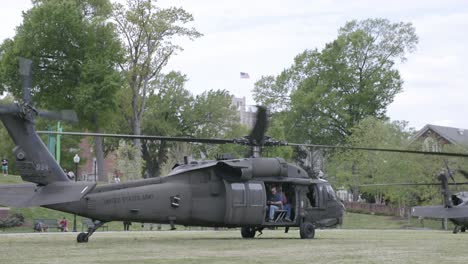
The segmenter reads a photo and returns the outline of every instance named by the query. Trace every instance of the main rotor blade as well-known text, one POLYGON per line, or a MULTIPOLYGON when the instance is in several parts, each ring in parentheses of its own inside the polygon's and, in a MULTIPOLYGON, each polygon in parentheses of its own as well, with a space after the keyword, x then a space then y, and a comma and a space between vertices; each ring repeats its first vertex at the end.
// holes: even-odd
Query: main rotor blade
POLYGON ((74 122, 78 122, 78 118, 76 112, 72 110, 63 110, 59 111, 39 111, 38 113, 40 117, 48 119, 56 120, 60 120, 74 122))
POLYGON ((467 180, 468 178, 468 172, 464 170, 460 169, 456 170, 461 173, 467 180))
POLYGON ((251 145, 263 145, 265 134, 267 127, 267 112, 265 107, 261 106, 257 106, 257 110, 256 121, 254 127, 251 132, 249 136, 249 138, 251 145))
POLYGON ((20 111, 20 109, 18 105, 16 104, 0 104, 0 114, 10 114, 19 113, 20 111))
POLYGON ((328 145, 308 144, 288 143, 284 143, 285 145, 292 146, 300 146, 316 148, 329 149, 359 150, 380 151, 385 152, 408 153, 417 154, 432 155, 443 156, 464 157, 468 157, 468 153, 460 153, 440 152, 436 152, 409 150, 395 149, 379 148, 357 147, 338 146, 328 145))
MULTIPOLYGON (((439 186, 442 184, 440 183, 383 183, 381 184, 369 184, 357 185, 360 187, 369 187, 388 186, 439 186)), ((468 182, 455 182, 453 183, 448 183, 448 185, 468 185, 468 182)))
POLYGON ((135 138, 146 140, 162 140, 182 142, 206 143, 217 144, 236 143, 236 140, 230 139, 210 139, 200 138, 180 137, 158 136, 139 135, 119 134, 94 133, 72 132, 67 132, 45 131, 37 131, 38 134, 57 134, 61 135, 84 136, 94 136, 105 137, 120 138, 137 139, 135 138))

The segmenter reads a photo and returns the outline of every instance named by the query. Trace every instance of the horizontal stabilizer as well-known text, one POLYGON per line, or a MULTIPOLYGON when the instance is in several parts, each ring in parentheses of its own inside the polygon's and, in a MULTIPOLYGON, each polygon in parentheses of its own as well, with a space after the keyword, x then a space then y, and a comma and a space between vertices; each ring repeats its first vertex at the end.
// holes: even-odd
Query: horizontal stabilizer
POLYGON ((463 218, 468 217, 468 207, 466 206, 455 207, 447 208, 443 206, 419 206, 417 207, 413 207, 412 210, 412 214, 413 216, 433 218, 463 218))
POLYGON ((85 195, 95 187, 96 183, 92 182, 55 182, 42 187, 31 183, 20 184, 0 185, 0 204, 2 205, 20 208, 21 207, 43 206, 44 205, 54 204, 78 201, 85 195))

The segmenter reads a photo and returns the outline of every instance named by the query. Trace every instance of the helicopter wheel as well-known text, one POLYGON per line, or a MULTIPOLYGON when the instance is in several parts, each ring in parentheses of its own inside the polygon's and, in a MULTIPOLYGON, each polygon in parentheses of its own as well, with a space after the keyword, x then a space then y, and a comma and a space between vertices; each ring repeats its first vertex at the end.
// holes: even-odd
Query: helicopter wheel
POLYGON ((242 227, 241 230, 241 234, 243 238, 253 238, 255 237, 256 229, 253 227, 242 227))
POLYGON ((309 222, 302 222, 300 226, 300 235, 301 239, 313 239, 315 234, 315 228, 313 224, 309 222))
POLYGON ((466 227, 461 227, 461 230, 460 231, 464 233, 465 231, 466 233, 466 227))
POLYGON ((77 242, 80 243, 86 243, 88 242, 88 238, 87 234, 82 232, 83 233, 78 234, 77 238, 77 242))

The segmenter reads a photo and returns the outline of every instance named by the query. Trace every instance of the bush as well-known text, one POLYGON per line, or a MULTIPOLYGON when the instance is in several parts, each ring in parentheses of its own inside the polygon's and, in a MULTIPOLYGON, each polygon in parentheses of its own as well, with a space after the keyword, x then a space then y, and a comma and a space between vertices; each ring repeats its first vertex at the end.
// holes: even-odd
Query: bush
POLYGON ((9 216, 3 219, 0 219, 0 228, 6 228, 15 227, 23 225, 25 220, 23 215, 19 213, 15 213, 15 214, 9 216))

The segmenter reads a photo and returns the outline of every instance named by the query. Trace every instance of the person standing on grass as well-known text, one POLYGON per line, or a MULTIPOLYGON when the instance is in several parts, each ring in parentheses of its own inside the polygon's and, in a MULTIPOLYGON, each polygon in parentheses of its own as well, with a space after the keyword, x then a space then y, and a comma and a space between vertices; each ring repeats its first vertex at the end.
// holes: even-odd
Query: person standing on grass
POLYGON ((3 175, 6 176, 8 175, 8 160, 5 158, 3 158, 2 161, 2 167, 3 175))
POLYGON ((59 221, 59 225, 62 232, 68 232, 68 220, 64 217, 59 221))

